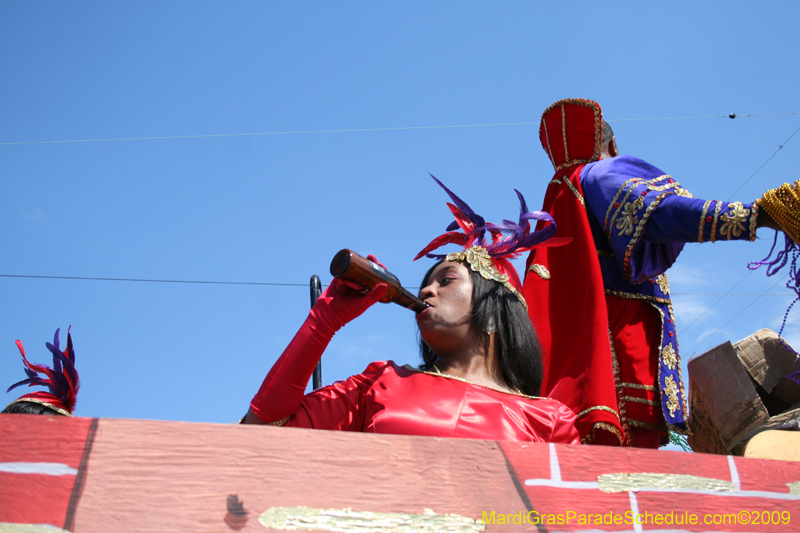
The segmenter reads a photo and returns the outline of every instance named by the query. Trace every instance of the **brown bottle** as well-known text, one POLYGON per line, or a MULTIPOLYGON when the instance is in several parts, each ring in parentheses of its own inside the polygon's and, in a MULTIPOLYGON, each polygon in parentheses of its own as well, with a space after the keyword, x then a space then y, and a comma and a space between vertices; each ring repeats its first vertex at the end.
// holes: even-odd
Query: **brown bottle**
POLYGON ((330 266, 331 275, 338 279, 351 288, 362 291, 371 289, 379 283, 386 283, 388 288, 384 296, 380 301, 384 303, 394 302, 417 313, 425 309, 428 305, 402 287, 398 278, 379 265, 367 259, 348 249, 343 249, 334 256, 330 266))

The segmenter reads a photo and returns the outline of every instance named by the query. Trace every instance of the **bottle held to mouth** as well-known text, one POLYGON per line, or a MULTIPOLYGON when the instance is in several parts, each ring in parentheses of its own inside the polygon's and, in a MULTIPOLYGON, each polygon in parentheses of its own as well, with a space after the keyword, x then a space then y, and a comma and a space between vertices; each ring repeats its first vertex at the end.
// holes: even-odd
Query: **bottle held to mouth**
POLYGON ((418 313, 430 306, 402 287, 398 278, 384 268, 348 249, 343 249, 334 256, 330 266, 331 275, 355 290, 364 291, 370 290, 378 284, 384 283, 389 287, 380 302, 385 303, 393 302, 418 313))

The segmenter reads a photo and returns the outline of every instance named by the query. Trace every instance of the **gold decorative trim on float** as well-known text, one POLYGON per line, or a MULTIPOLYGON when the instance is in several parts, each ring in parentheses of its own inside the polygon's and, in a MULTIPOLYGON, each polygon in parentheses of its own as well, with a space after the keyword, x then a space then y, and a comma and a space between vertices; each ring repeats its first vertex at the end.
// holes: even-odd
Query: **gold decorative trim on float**
POLYGON ((598 476, 599 489, 604 492, 610 493, 634 491, 655 490, 659 491, 674 490, 696 490, 718 492, 731 492, 737 490, 733 482, 723 480, 690 475, 654 473, 616 473, 612 474, 602 474, 598 476))
POLYGON ((266 528, 285 530, 328 531, 334 532, 351 531, 390 531, 396 533, 434 533, 445 532, 464 533, 483 532, 486 526, 482 521, 455 514, 437 514, 428 508, 419 514, 411 513, 355 511, 350 508, 338 509, 320 509, 300 506, 301 507, 272 507, 263 512, 259 517, 259 522, 266 528))

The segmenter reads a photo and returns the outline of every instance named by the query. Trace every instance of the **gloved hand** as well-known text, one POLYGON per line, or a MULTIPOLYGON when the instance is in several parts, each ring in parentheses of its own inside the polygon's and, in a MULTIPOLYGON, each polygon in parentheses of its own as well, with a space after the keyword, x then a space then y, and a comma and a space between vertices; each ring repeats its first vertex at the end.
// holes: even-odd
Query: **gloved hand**
POLYGON ((377 285, 367 293, 362 293, 347 286, 335 278, 319 298, 309 314, 309 319, 315 320, 319 332, 330 337, 346 324, 361 315, 368 308, 380 300, 388 289, 387 285, 382 283, 377 285))
POLYGON ((350 288, 335 278, 315 304, 305 322, 267 375, 250 405, 250 411, 244 420, 249 423, 274 423, 292 415, 301 405, 306 386, 316 365, 335 332, 347 323, 361 315, 365 310, 382 298, 387 289, 387 284, 379 284, 367 293, 363 293, 350 288))

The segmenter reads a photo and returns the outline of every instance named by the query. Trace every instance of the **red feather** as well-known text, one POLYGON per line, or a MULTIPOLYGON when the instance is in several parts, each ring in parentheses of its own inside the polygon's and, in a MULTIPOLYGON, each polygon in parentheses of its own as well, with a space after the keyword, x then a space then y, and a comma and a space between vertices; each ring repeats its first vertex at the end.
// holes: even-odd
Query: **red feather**
POLYGON ((421 251, 417 255, 414 259, 414 261, 424 256, 428 253, 441 247, 447 244, 453 243, 458 244, 463 246, 467 241, 467 236, 459 232, 448 232, 437 237, 433 240, 421 251))

